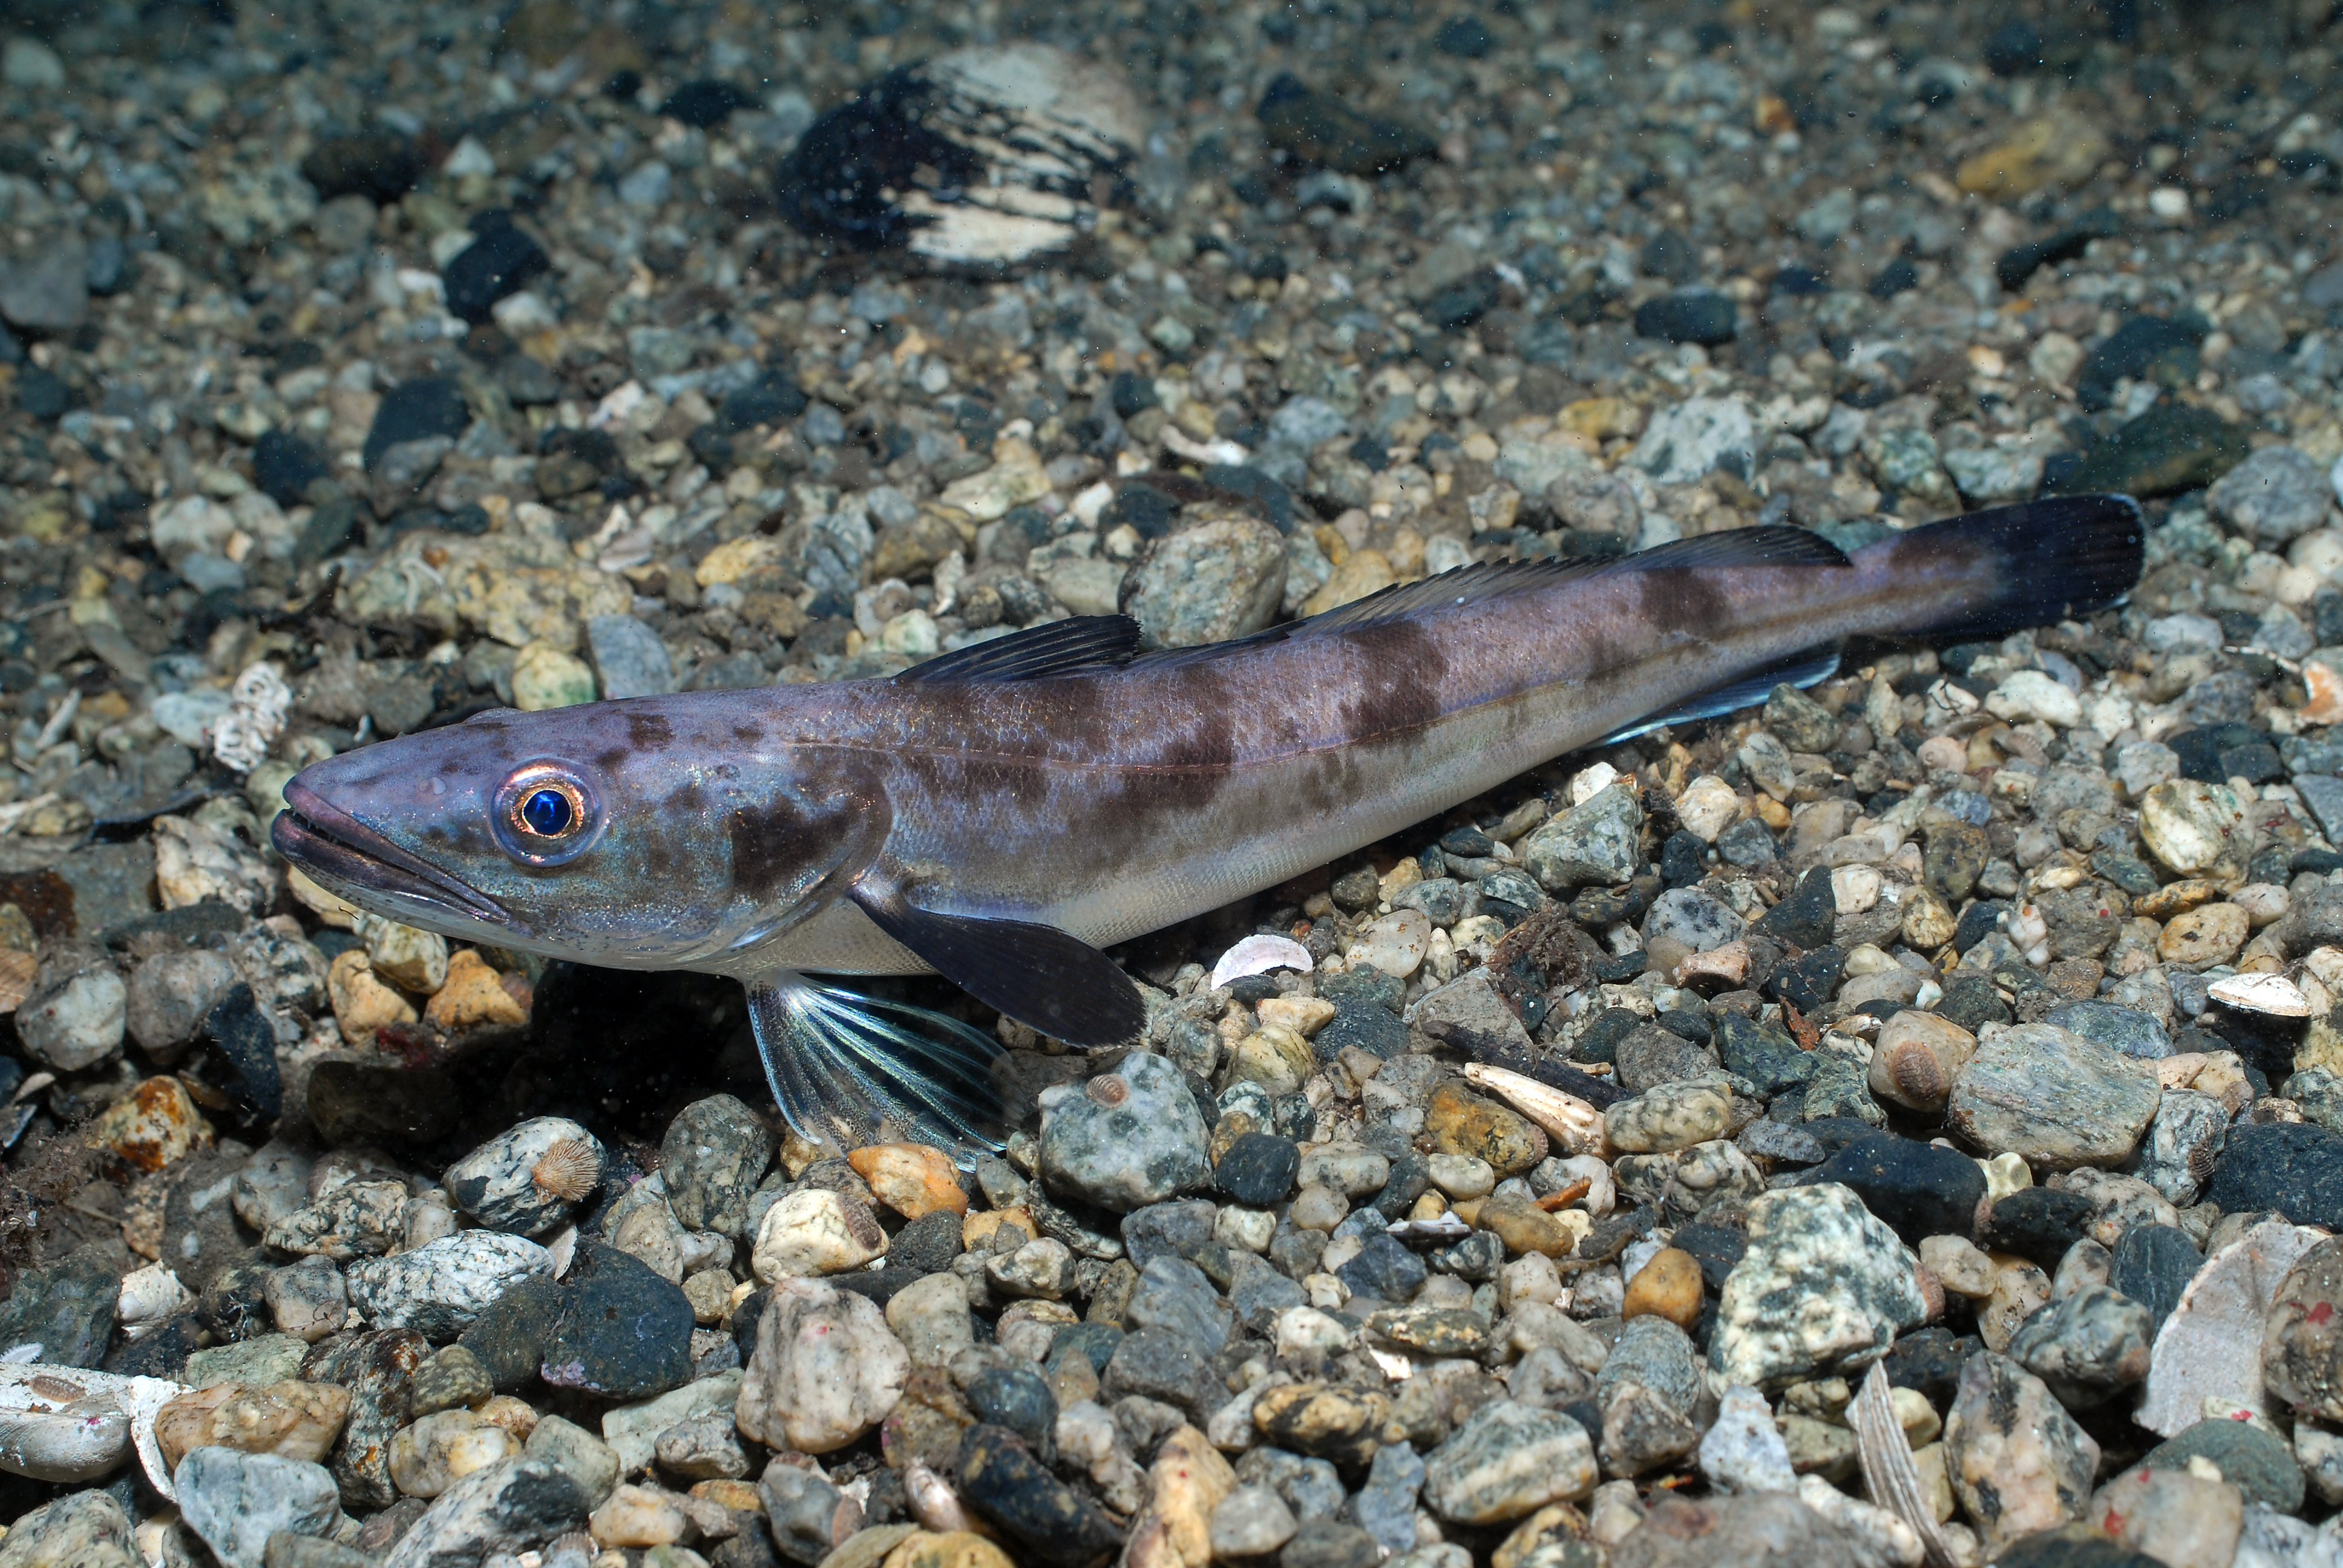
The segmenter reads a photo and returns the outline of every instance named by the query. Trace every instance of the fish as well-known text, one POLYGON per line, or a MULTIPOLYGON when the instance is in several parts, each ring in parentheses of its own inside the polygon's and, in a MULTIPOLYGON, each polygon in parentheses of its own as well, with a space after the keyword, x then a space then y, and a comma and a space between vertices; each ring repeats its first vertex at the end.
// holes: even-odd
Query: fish
POLYGON ((1914 528, 1849 551, 1802 528, 1765 526, 1713 533, 1604 560, 1550 558, 1464 566, 1222 644, 1150 651, 1129 617, 1075 616, 945 653, 892 677, 629 699, 529 713, 500 709, 313 762, 286 786, 271 841, 287 861, 354 906, 453 938, 613 969, 701 970, 741 980, 776 1103, 800 1137, 843 1149, 902 1135, 965 1153, 1002 1138, 998 1039, 950 1014, 857 992, 840 978, 936 973, 1000 1015, 1079 1047, 1128 1043, 1147 1028, 1142 993, 1103 950, 1229 904, 1383 839, 1570 751, 1739 709, 1833 675, 1849 638, 1977 638, 2052 622, 2117 602, 2139 578, 2146 532, 2129 497, 2041 499, 1914 528))

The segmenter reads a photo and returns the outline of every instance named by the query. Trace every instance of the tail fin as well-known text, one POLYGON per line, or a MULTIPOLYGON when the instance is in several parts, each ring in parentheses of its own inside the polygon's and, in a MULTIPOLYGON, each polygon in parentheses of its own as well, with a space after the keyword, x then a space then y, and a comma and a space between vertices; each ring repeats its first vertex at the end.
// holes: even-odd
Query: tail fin
POLYGON ((1991 603, 1937 625, 1910 628, 1935 636, 1978 638, 2054 622, 2117 603, 2137 584, 2143 566, 2146 525, 2139 504, 2127 495, 2097 495, 2046 498, 1964 516, 1925 527, 1875 548, 1924 541, 1929 546, 1989 552, 1998 560, 2001 591, 1991 603))

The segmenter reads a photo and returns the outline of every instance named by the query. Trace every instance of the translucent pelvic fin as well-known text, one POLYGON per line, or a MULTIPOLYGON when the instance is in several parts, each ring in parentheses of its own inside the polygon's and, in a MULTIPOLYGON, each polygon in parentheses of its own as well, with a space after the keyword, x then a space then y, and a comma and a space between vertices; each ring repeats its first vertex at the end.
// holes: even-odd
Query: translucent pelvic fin
POLYGON ((843 1151, 887 1141, 921 1141, 944 1150, 966 1165, 980 1151, 1001 1148, 1005 1135, 1001 1098, 990 1077, 991 1063, 1003 1050, 997 1041, 967 1023, 925 1008, 868 996, 787 972, 750 981, 748 989, 755 1034, 771 1090, 789 1124, 803 1138, 843 1151))

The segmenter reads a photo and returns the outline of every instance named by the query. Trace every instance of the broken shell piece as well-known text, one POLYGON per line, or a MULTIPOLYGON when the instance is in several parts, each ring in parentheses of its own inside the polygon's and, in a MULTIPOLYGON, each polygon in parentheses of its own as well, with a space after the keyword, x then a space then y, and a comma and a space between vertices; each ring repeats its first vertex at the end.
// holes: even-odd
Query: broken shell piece
POLYGON ((1930 1507, 1906 1434, 1896 1414, 1883 1365, 1875 1362, 1864 1380, 1855 1401, 1848 1408, 1847 1417, 1857 1439, 1857 1456, 1871 1499, 1903 1522, 1917 1536, 1929 1568, 1955 1568, 1956 1558, 1930 1507))
POLYGON ((2244 972, 2216 982, 2207 990, 2212 999, 2234 1009, 2282 1018, 2308 1018, 2312 1011, 2309 1002, 2297 984, 2279 974, 2244 972))
POLYGON ((1499 1095, 1551 1137, 1559 1151, 1566 1155, 1594 1154, 1607 1157, 1610 1152, 1603 1113, 1588 1102, 1520 1073, 1478 1062, 1465 1066, 1466 1081, 1499 1095))
POLYGON ((1021 43, 967 48, 888 73, 813 122, 782 167, 778 184, 782 209, 803 232, 867 250, 902 247, 935 262, 990 266, 1017 265, 1066 246, 1093 226, 1098 217, 1095 191, 1108 186, 1146 138, 1134 96, 1112 67, 1045 45, 1021 43))
POLYGON ((1217 990, 1240 979, 1283 967, 1305 973, 1312 971, 1313 960, 1306 948, 1291 939, 1273 935, 1255 935, 1243 938, 1226 951, 1215 964, 1207 989, 1217 990))
POLYGON ((96 1479, 118 1466, 127 1451, 135 1447, 150 1482, 166 1498, 175 1498, 169 1473, 154 1441, 154 1420, 162 1404, 187 1391, 176 1382, 30 1362, 0 1363, 0 1470, 43 1481, 80 1482, 96 1479))
POLYGON ((1444 1211, 1430 1218, 1412 1219, 1390 1224, 1387 1228, 1388 1234, 1400 1241, 1421 1240, 1447 1241, 1458 1240, 1471 1233, 1472 1227, 1453 1213, 1444 1211))
POLYGON ((124 1278, 117 1304, 117 1317, 126 1338, 136 1340, 193 1305, 195 1300, 172 1270, 156 1263, 136 1271, 124 1278))
POLYGON ((940 1533, 970 1530, 970 1518, 953 1489, 932 1468, 916 1461, 904 1472, 903 1483, 914 1518, 924 1527, 940 1533))

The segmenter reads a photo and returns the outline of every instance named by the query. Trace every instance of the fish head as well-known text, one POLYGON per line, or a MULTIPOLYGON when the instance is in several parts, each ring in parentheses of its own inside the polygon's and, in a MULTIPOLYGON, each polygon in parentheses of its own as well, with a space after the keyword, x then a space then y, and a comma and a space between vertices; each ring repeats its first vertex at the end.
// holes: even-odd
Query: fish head
POLYGON ((883 796, 820 749, 785 744, 741 747, 732 723, 703 699, 649 698, 526 714, 501 710, 316 762, 288 783, 271 839, 278 851, 327 890, 374 914, 454 937, 614 968, 717 967, 707 960, 769 936, 815 911, 870 855, 888 819, 883 796))

